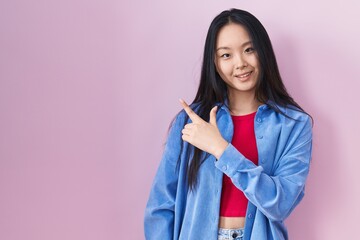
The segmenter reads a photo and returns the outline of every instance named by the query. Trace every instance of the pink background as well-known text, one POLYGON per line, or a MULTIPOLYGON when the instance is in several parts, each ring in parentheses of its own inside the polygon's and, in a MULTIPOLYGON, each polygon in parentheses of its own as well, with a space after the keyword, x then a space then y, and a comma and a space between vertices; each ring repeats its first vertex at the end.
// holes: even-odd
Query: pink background
POLYGON ((360 191, 359 127, 360 117, 358 104, 360 40, 359 21, 360 5, 358 1, 256 1, 226 1, 192 0, 172 1, 56 0, 2 0, 0 4, 0 239, 8 240, 143 239, 143 214, 151 183, 160 160, 167 127, 175 113, 180 110, 179 96, 191 103, 196 92, 206 31, 213 17, 223 10, 233 7, 249 10, 263 22, 272 40, 285 83, 290 93, 315 118, 313 160, 305 198, 287 221, 291 240, 309 239, 316 240, 355 239, 358 234, 360 191))

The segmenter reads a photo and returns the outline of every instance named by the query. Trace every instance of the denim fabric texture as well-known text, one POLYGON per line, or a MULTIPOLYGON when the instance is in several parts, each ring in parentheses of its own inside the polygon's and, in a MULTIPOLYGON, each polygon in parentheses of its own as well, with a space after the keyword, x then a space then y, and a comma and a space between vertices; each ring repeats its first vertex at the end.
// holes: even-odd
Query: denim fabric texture
MULTIPOLYGON (((217 103, 218 109, 216 114, 217 124, 222 136, 229 144, 218 160, 210 153, 199 169, 197 187, 194 191, 188 191, 186 176, 188 156, 185 154, 187 149, 194 146, 182 140, 181 131, 186 123, 192 122, 190 118, 185 124, 186 111, 182 110, 177 116, 170 129, 160 163, 153 181, 145 211, 144 222, 144 231, 146 240, 163 240, 177 239, 186 240, 201 239, 214 240, 218 239, 218 228, 223 174, 229 176, 236 187, 243 191, 249 201, 247 211, 243 239, 248 240, 279 240, 288 239, 288 234, 284 221, 303 198, 312 154, 312 127, 311 118, 306 114, 289 107, 285 108, 278 106, 285 113, 298 121, 292 120, 277 112, 268 105, 275 105, 270 101, 258 107, 255 117, 254 127, 258 151, 258 165, 247 159, 231 144, 233 133, 233 124, 229 109, 226 105, 217 103), (177 169, 178 158, 180 162, 177 169)), ((199 103, 189 105, 196 113, 199 108, 199 103)))
POLYGON ((237 229, 227 229, 219 228, 218 233, 218 240, 243 240, 243 236, 244 230, 243 228, 237 229))

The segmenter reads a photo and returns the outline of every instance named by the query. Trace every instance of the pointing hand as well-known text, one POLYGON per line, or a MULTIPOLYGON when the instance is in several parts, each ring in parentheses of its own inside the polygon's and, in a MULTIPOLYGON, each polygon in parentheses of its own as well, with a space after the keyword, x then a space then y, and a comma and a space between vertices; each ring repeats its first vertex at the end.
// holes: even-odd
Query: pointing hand
POLYGON ((216 114, 217 106, 213 107, 210 112, 210 118, 209 122, 206 122, 193 111, 184 100, 180 99, 179 100, 185 111, 188 115, 192 122, 185 125, 182 131, 182 139, 187 142, 188 142, 196 147, 213 155, 218 159, 221 155, 229 143, 222 137, 220 132, 217 126, 216 118, 216 114))

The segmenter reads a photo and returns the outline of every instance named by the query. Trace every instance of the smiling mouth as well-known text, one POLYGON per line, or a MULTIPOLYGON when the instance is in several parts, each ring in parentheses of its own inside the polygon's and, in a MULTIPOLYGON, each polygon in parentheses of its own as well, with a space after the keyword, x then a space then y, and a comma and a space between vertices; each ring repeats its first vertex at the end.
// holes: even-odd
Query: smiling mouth
POLYGON ((243 74, 239 75, 241 74, 237 75, 235 75, 235 77, 241 79, 239 80, 244 80, 248 78, 250 75, 251 77, 252 72, 253 71, 243 74))

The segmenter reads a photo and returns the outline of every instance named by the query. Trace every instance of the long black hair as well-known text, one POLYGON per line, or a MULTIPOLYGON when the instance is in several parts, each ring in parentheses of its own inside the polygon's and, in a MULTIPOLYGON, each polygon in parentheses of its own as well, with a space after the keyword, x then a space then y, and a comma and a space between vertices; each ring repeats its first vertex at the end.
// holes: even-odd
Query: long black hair
MULTIPOLYGON (((280 110, 278 106, 289 107, 307 114, 312 118, 309 114, 304 111, 294 100, 287 91, 282 81, 273 49, 270 39, 265 29, 259 20, 249 12, 242 10, 232 8, 224 11, 215 17, 209 27, 205 43, 199 88, 195 98, 191 104, 201 104, 197 114, 206 121, 209 121, 209 116, 210 110, 219 102, 226 105, 225 100, 228 96, 227 84, 222 80, 216 69, 214 61, 215 57, 216 40, 219 30, 224 26, 231 23, 241 24, 247 30, 257 54, 260 65, 260 72, 255 91, 255 98, 260 102, 266 104, 277 112, 287 117, 291 118, 280 110), (269 104, 268 100, 272 100, 273 104, 269 104)), ((187 178, 189 190, 193 190, 196 186, 198 169, 209 154, 200 149, 191 145, 187 150, 187 156, 190 156, 190 151, 193 151, 192 159, 187 159, 187 178)), ((171 126, 176 117, 171 122, 168 129, 168 133, 171 126)), ((186 114, 185 123, 189 120, 186 114)), ((179 155, 178 166, 181 158, 179 155)))

